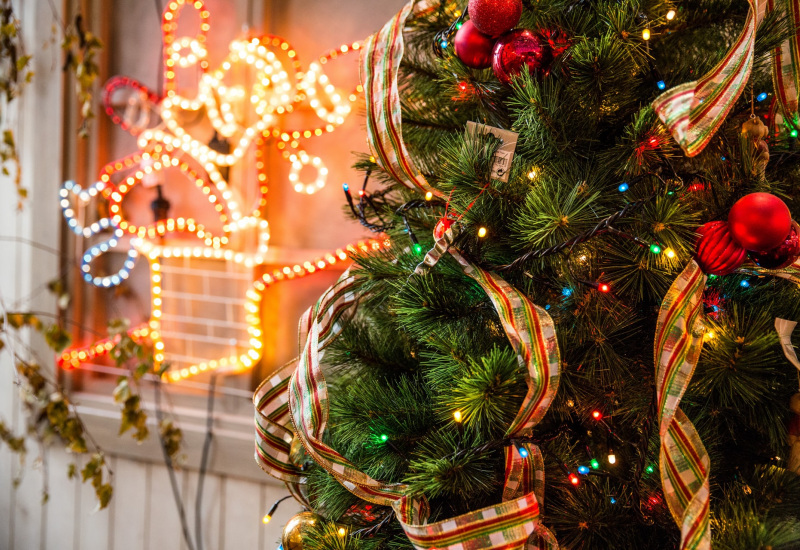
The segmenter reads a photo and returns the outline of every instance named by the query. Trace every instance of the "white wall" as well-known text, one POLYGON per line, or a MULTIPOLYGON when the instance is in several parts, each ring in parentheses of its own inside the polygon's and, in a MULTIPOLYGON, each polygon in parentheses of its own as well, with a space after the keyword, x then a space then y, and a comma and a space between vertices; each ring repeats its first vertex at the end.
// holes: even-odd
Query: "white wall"
MULTIPOLYGON (((75 459, 54 446, 43 453, 30 441, 27 462, 21 466, 5 447, 0 445, 0 550, 185 549, 165 467, 153 442, 139 448, 125 439, 115 439, 108 412, 113 409, 96 396, 86 395, 78 398, 110 457, 115 494, 109 509, 97 512, 92 488, 66 478, 66 466, 75 459), (42 505, 41 496, 46 477, 51 500, 42 505), (22 471, 22 482, 14 489, 13 478, 22 471)), ((11 183, 0 175, 0 297, 7 307, 53 312, 56 306, 43 286, 59 272, 57 255, 31 246, 25 241, 34 241, 50 248, 58 248, 60 213, 56 198, 61 181, 76 169, 74 159, 64 159, 62 151, 75 149, 65 144, 60 48, 52 42, 54 19, 46 0, 14 0, 13 4, 22 19, 26 46, 34 55, 36 77, 12 116, 18 117, 18 140, 23 162, 23 180, 30 194, 22 212, 15 212, 16 194, 11 183)), ((219 397, 211 470, 206 479, 201 520, 205 550, 277 548, 281 527, 298 506, 286 502, 268 527, 259 521, 271 503, 287 492, 260 472, 252 458, 251 409, 246 397, 235 393, 250 381, 231 380, 232 395, 219 397)), ((272 2, 255 1, 263 30, 288 37, 306 61, 325 50, 366 37, 403 5, 405 0, 312 0, 272 2)), ((271 215, 286 214, 273 220, 273 236, 287 247, 317 249, 339 246, 364 233, 357 225, 342 226, 340 183, 355 176, 349 171, 348 151, 364 150, 363 125, 354 119, 347 138, 334 140, 343 150, 320 200, 307 204, 277 187, 271 215)), ((111 10, 116 31, 108 48, 112 73, 128 74, 152 85, 155 75, 143 60, 157 60, 157 20, 152 0, 104 0, 93 4, 97 16, 111 10)), ((178 474, 191 528, 194 533, 194 500, 198 477, 196 467, 203 436, 204 392, 200 392, 180 415, 185 430, 189 466, 178 474)), ((19 430, 25 425, 9 354, 0 352, 0 418, 19 430)), ((241 28, 249 0, 207 0, 216 28, 232 38, 241 28)), ((270 300, 291 312, 313 299, 320 286, 312 282, 298 287, 300 295, 278 295, 270 300)), ((295 315, 275 315, 275 334, 285 341, 294 342, 295 315)), ((108 150, 130 152, 132 142, 117 136, 108 150)), ((52 369, 53 357, 39 351, 41 363, 52 369)), ((51 3, 59 10, 63 2, 55 0, 51 3)), ((86 458, 77 457, 79 468, 86 458)), ((90 155, 94 164, 102 162, 90 155)))

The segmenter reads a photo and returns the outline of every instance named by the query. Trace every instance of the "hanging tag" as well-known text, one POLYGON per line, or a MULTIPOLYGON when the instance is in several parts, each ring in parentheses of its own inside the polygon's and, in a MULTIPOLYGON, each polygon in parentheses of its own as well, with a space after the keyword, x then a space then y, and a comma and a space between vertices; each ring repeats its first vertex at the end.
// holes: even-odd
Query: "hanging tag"
POLYGON ((775 328, 779 336, 782 348, 787 359, 800 371, 800 362, 791 341, 791 336, 793 331, 797 324, 797 322, 786 320, 787 319, 775 318, 775 328))
POLYGON ((471 137, 477 133, 484 134, 490 133, 501 140, 501 145, 496 152, 494 156, 494 162, 492 167, 491 178, 500 180, 504 182, 508 182, 510 172, 518 137, 518 133, 493 127, 469 121, 467 124, 467 134, 471 137))

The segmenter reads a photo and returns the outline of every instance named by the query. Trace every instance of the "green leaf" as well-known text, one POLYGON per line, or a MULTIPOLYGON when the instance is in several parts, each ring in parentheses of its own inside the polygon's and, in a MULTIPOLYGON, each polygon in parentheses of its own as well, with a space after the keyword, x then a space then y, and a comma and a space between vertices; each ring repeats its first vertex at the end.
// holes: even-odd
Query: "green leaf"
POLYGON ((113 488, 110 484, 106 483, 99 486, 95 490, 98 501, 98 505, 100 510, 106 508, 112 497, 113 493, 113 488))
POLYGON ((77 467, 75 463, 69 463, 67 471, 67 475, 68 479, 73 479, 77 476, 78 472, 77 471, 77 467))
POLYGON ((151 364, 145 362, 141 362, 134 371, 133 375, 135 380, 141 380, 144 375, 148 373, 151 369, 151 364))
POLYGON ((69 334, 56 324, 52 324, 46 328, 44 334, 46 342, 50 348, 57 352, 63 351, 71 342, 71 338, 69 334))
POLYGON ((131 392, 128 379, 126 376, 120 376, 117 381, 117 385, 114 390, 112 394, 115 402, 119 403, 123 403, 127 401, 131 395, 131 392))
POLYGON ((89 460, 81 471, 82 481, 85 482, 91 478, 93 478, 100 472, 104 462, 103 454, 97 453, 89 460))
POLYGON ((17 66, 17 70, 21 72, 31 59, 33 57, 30 55, 23 55, 17 59, 16 66, 17 66))

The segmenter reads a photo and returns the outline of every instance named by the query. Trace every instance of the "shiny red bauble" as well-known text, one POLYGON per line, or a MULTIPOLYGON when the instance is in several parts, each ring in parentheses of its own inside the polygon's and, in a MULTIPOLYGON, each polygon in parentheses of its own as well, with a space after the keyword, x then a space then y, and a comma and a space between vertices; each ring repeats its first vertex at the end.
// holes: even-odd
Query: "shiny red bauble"
POLYGON ((733 240, 727 221, 713 221, 705 224, 696 231, 699 235, 695 247, 695 260, 705 274, 712 275, 725 275, 732 272, 743 264, 746 259, 747 251, 733 240))
POLYGON ((454 222, 454 220, 447 218, 441 218, 434 227, 433 234, 435 241, 441 240, 447 230, 451 227, 454 222))
POLYGON ((490 67, 492 63, 492 51, 495 41, 494 39, 480 32, 470 20, 466 20, 457 32, 454 38, 454 44, 456 55, 463 63, 469 67, 477 69, 484 69, 490 67))
POLYGON ((751 260, 759 266, 768 269, 782 269, 794 263, 800 256, 800 225, 793 221, 788 237, 777 247, 765 252, 751 252, 748 254, 751 260))
POLYGON ((549 72, 550 66, 553 60, 553 50, 542 35, 526 29, 516 29, 505 34, 499 38, 495 44, 493 52, 492 68, 495 75, 502 83, 509 84, 512 76, 519 75, 525 65, 527 66, 531 74, 549 72))
POLYGON ((745 196, 735 203, 729 213, 728 221, 733 238, 746 250, 754 252, 766 252, 779 246, 787 237, 790 231, 792 223, 791 213, 785 203, 774 195, 767 193, 753 193, 745 196))
POLYGON ((480 32, 492 37, 496 37, 513 28, 519 21, 522 11, 522 0, 469 0, 468 8, 469 16, 471 20, 480 32))

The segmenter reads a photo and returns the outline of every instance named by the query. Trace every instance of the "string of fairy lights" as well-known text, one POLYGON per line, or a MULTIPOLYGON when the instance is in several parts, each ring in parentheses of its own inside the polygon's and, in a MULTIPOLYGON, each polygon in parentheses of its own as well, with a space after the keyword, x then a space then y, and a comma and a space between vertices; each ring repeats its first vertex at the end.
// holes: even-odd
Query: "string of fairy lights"
MULTIPOLYGON (((324 66, 337 58, 361 50, 360 42, 344 44, 323 54, 304 69, 292 44, 274 35, 247 36, 231 41, 227 55, 218 68, 211 68, 207 38, 211 27, 210 14, 201 0, 170 0, 162 14, 164 97, 128 77, 111 78, 104 91, 105 109, 111 120, 137 137, 138 151, 103 167, 98 182, 84 189, 75 182, 65 182, 59 193, 62 212, 72 232, 85 239, 112 235, 90 246, 83 255, 80 268, 85 282, 104 288, 117 286, 129 277, 139 255, 146 258, 150 271, 151 309, 149 321, 129 332, 133 338, 153 342, 157 367, 169 358, 168 343, 163 339, 162 320, 164 315, 163 262, 175 258, 212 259, 254 269, 266 264, 270 234, 268 222, 262 214, 267 203, 268 181, 265 149, 272 143, 281 153, 280 158, 290 164, 287 180, 295 192, 311 195, 324 188, 329 172, 322 158, 306 152, 301 142, 333 132, 347 120, 363 90, 360 84, 348 93, 336 88, 324 72, 324 66), (136 224, 126 216, 124 203, 130 192, 168 169, 178 170, 179 176, 193 182, 215 211, 223 232, 216 234, 192 218, 168 217, 146 224, 136 224), (228 181, 229 168, 239 166, 246 157, 254 160, 259 195, 252 210, 245 209, 241 191, 228 181), (115 273, 95 275, 93 261, 104 253, 126 247, 126 259, 115 273), (283 116, 298 110, 307 104, 321 123, 298 129, 285 128, 283 116), (79 214, 92 200, 106 200, 109 214, 84 228, 79 214), (194 10, 200 19, 195 36, 178 36, 179 18, 184 8, 194 10), (190 130, 202 117, 216 133, 211 143, 198 138, 190 130), (252 250, 233 250, 232 237, 247 232, 257 235, 252 250), (196 79, 195 92, 189 92, 179 82, 182 70, 196 79), (122 114, 112 100, 118 92, 130 95, 122 114), (317 174, 309 179, 303 177, 307 166, 317 174)), ((271 284, 313 274, 347 260, 348 254, 385 247, 388 241, 371 239, 354 243, 314 259, 278 269, 255 278, 241 302, 247 327, 247 347, 241 353, 205 360, 167 372, 164 379, 174 382, 208 371, 238 371, 250 368, 261 358, 264 330, 261 326, 260 297, 271 284)), ((59 364, 71 369, 111 351, 115 339, 104 339, 87 346, 66 350, 59 358, 59 364)))

